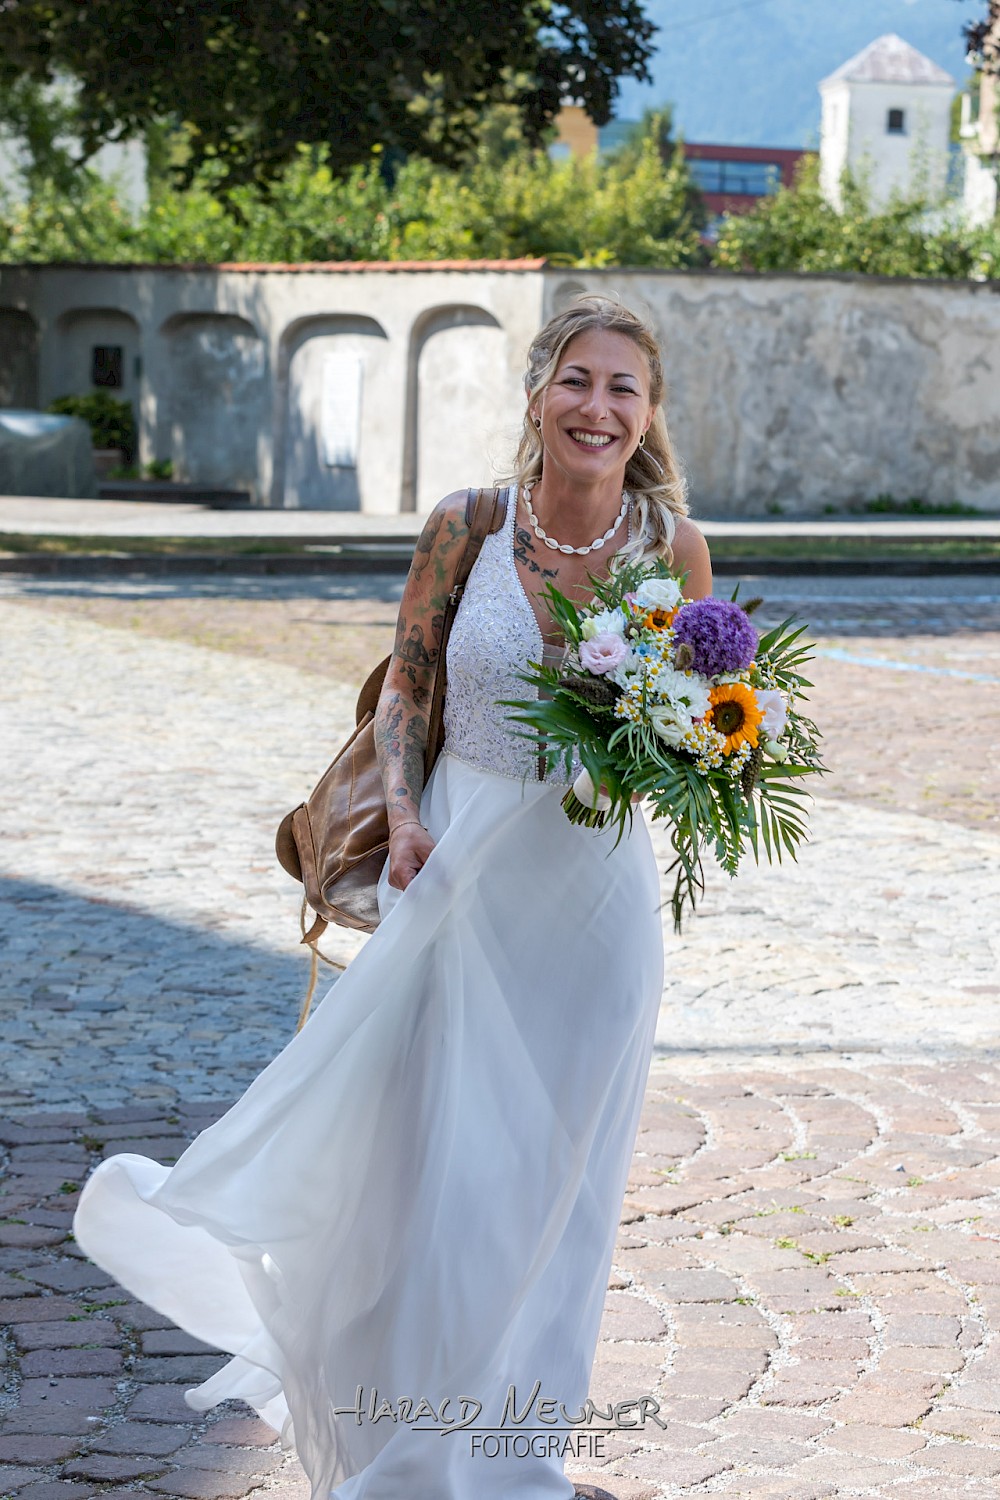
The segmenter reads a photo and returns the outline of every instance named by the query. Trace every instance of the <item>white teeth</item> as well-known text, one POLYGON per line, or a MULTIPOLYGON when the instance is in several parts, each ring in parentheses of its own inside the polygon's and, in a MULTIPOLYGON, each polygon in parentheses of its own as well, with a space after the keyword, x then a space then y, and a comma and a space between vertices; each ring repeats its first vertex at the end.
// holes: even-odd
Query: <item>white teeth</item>
POLYGON ((595 435, 573 430, 569 435, 575 440, 584 443, 585 445, 602 448, 608 446, 614 439, 609 435, 595 435))

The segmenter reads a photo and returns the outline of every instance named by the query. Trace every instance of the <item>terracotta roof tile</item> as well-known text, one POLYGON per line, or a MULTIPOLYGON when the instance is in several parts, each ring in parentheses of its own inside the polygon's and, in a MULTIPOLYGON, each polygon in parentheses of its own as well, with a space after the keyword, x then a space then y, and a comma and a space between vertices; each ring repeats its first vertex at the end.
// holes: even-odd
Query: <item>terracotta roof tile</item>
POLYGON ((386 272, 465 272, 484 271, 525 272, 541 270, 549 263, 543 256, 538 258, 416 261, 368 261, 224 263, 179 262, 173 263, 143 262, 75 262, 71 261, 25 262, 20 264, 25 269, 44 267, 83 271, 92 270, 131 271, 135 270, 298 273, 379 271, 386 272))
POLYGON ((544 258, 415 261, 356 261, 301 263, 220 263, 217 268, 224 271, 291 272, 350 272, 374 270, 391 272, 434 271, 468 272, 489 270, 498 271, 529 271, 541 269, 547 264, 544 258))

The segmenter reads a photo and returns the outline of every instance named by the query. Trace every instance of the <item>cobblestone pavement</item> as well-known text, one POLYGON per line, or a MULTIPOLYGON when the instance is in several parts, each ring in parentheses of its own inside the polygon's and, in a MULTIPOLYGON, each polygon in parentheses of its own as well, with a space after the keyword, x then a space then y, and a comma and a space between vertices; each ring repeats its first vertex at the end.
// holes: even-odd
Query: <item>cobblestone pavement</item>
MULTIPOLYGON (((570 1470, 628 1499, 711 1494, 747 1497, 897 1496, 920 1500, 1000 1493, 1000 1204, 1000 1068, 985 1063, 794 1065, 691 1075, 683 1067, 656 1068, 650 1081, 590 1395, 598 1407, 648 1394, 657 1400, 659 1422, 591 1438, 590 1453, 570 1470)), ((232 1402, 203 1419, 184 1405, 182 1391, 211 1374, 222 1358, 131 1299, 82 1257, 67 1235, 79 1184, 99 1157, 126 1149, 170 1161, 219 1108, 205 1105, 165 1113, 144 1109, 32 1114, 0 1125, 9 1166, 0 1231, 0 1301, 10 1366, 0 1447, 0 1491, 27 1500, 76 1500, 128 1491, 209 1500, 263 1490, 302 1500, 306 1491, 298 1465, 281 1454, 270 1430, 232 1402)))
MULTIPOLYGON (((844 580, 820 577, 811 579, 751 579, 743 597, 758 589, 767 598, 764 614, 774 621, 797 609, 821 636, 821 654, 814 667, 816 709, 823 722, 838 794, 884 807, 1000 828, 995 788, 1000 770, 1000 696, 994 690, 1000 683, 1000 586, 991 578, 844 580), (973 732, 948 737, 945 759, 942 727, 967 721, 973 732), (878 717, 869 712, 877 692, 878 717)), ((221 589, 217 579, 94 580, 87 583, 48 579, 0 580, 0 594, 93 622, 291 665, 334 682, 360 684, 373 662, 390 649, 402 580, 397 576, 342 577, 334 579, 232 579, 221 589)), ((729 591, 732 580, 721 580, 718 592, 729 591)))
MULTIPOLYGON (((980 778, 952 810, 885 766, 886 712, 910 717, 915 759, 945 770, 956 723, 991 724, 1000 680, 1000 606, 981 578, 957 582, 891 580, 876 593, 848 582, 768 580, 769 609, 795 605, 815 626, 838 678, 827 705, 852 693, 837 770, 815 807, 814 840, 796 865, 712 880, 701 911, 680 940, 668 932, 664 1005, 591 1394, 597 1402, 655 1393, 667 1426, 615 1432, 574 1470, 629 1500, 715 1494, 776 1500, 842 1495, 929 1497, 1000 1495, 1000 1071, 996 1038, 1000 856, 989 732, 967 764, 980 778), (859 777, 886 775, 876 792, 859 777)), ((234 1404, 201 1418, 181 1399, 220 1359, 132 1300, 80 1256, 68 1233, 77 1188, 100 1155, 128 1148, 168 1161, 234 1098, 291 1034, 305 973, 297 938, 297 888, 273 866, 272 830, 346 731, 358 669, 378 655, 398 582, 290 580, 225 581, 226 605, 260 604, 275 641, 239 615, 242 638, 215 645, 221 614, 218 580, 152 584, 153 599, 176 601, 172 622, 137 587, 16 582, 0 598, 5 807, 0 1136, 7 1170, 0 1198, 0 1321, 6 1324, 0 1492, 28 1500, 72 1500, 140 1493, 213 1500, 259 1492, 305 1496, 301 1470, 278 1452, 271 1431, 234 1404), (314 669, 291 665, 306 628, 314 669), (329 617, 347 603, 359 640, 329 617)), ((330 951, 347 959, 359 940, 336 933, 330 951)))

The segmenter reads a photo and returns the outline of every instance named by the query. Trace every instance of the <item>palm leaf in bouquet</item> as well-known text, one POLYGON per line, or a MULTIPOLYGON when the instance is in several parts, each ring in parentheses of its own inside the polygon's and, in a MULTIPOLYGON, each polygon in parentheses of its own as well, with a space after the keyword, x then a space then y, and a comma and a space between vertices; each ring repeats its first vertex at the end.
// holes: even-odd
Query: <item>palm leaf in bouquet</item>
POLYGON ((758 862, 794 857, 807 835, 805 777, 823 772, 818 728, 802 710, 810 683, 802 670, 812 657, 803 626, 790 619, 759 634, 749 616, 759 601, 686 600, 682 580, 665 562, 620 566, 606 579, 590 578, 593 602, 581 608, 549 582, 542 597, 567 646, 561 663, 549 665, 532 662, 520 676, 535 696, 505 701, 514 732, 529 740, 549 770, 582 768, 562 801, 570 820, 592 827, 617 822, 619 841, 633 816, 633 800, 646 799, 653 817, 669 823, 675 881, 671 903, 677 930, 687 907, 693 909, 704 888, 703 853, 709 848, 722 868, 734 876, 748 848, 758 862))

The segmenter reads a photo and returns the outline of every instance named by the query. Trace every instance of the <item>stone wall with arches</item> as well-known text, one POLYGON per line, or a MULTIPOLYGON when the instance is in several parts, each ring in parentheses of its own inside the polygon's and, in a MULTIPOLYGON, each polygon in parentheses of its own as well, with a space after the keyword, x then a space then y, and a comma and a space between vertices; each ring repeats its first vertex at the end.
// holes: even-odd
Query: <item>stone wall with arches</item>
POLYGON ((249 489, 257 505, 387 513, 428 509, 449 490, 488 482, 511 462, 522 354, 537 326, 543 294, 539 261, 408 266, 166 267, 70 266, 0 268, 0 403, 45 405, 55 397, 94 390, 98 356, 120 373, 116 395, 131 400, 139 422, 139 461, 171 459, 177 479, 249 489))
POLYGON ((667 418, 690 479, 693 508, 703 515, 815 512, 884 494, 1000 510, 1000 299, 997 284, 892 280, 857 276, 565 269, 524 262, 218 267, 0 266, 0 405, 32 406, 113 383, 137 411, 141 462, 170 458, 181 479, 248 489, 257 505, 381 513, 425 512, 449 490, 491 482, 509 471, 523 412, 523 365, 527 344, 547 316, 584 291, 614 296, 648 314, 662 341, 668 380, 667 418))
POLYGON ((33 409, 38 403, 38 325, 30 313, 19 307, 7 307, 0 305, 0 407, 33 409))

